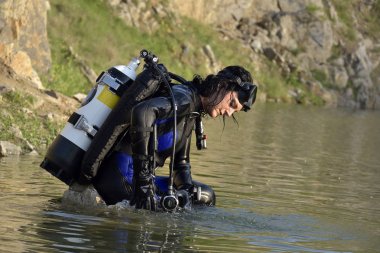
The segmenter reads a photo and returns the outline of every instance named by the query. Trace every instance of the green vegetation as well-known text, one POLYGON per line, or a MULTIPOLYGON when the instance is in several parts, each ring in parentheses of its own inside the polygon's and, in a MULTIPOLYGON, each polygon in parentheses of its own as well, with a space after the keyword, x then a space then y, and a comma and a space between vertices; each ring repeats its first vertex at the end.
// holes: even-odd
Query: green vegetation
POLYGON ((356 38, 356 33, 355 28, 354 21, 352 17, 352 13, 356 10, 355 4, 356 0, 354 1, 348 1, 332 0, 334 6, 337 12, 339 19, 344 25, 344 29, 342 29, 341 34, 344 38, 351 42, 353 42, 356 38))
MULTIPOLYGON (((89 83, 81 74, 79 66, 69 51, 70 46, 97 74, 113 65, 127 64, 129 60, 137 55, 141 49, 145 48, 157 54, 170 71, 189 79, 195 74, 208 75, 210 70, 206 68, 206 58, 202 50, 205 45, 210 45, 221 66, 234 65, 241 65, 250 70, 258 70, 254 75, 260 86, 260 90, 265 91, 270 99, 289 101, 288 89, 295 87, 304 91, 305 100, 313 96, 294 78, 290 79, 282 76, 281 71, 277 65, 268 62, 259 66, 257 62, 253 62, 249 56, 252 50, 241 47, 241 43, 233 40, 225 41, 221 39, 219 34, 210 27, 188 18, 182 17, 173 22, 174 17, 157 18, 160 22, 157 30, 150 32, 146 29, 140 29, 126 25, 124 21, 117 17, 113 10, 102 1, 80 0, 68 3, 56 0, 52 0, 49 15, 49 24, 48 31, 53 61, 53 67, 49 75, 44 78, 45 86, 59 91, 67 95, 71 95, 75 93, 88 91, 93 84, 89 83)), ((316 12, 319 8, 314 5, 308 5, 308 12, 316 12)), ((296 55, 305 49, 301 48, 292 53, 296 55)))
POLYGON ((269 61, 266 61, 266 66, 257 74, 256 78, 266 84, 263 86, 259 88, 263 89, 261 90, 267 94, 268 98, 277 100, 278 99, 283 100, 287 100, 287 90, 285 81, 278 70, 278 66, 273 63, 269 61))
MULTIPOLYGON (((250 70, 259 86, 259 91, 265 93, 270 101, 298 102, 304 104, 323 104, 323 100, 313 93, 314 86, 310 87, 300 82, 299 77, 300 73, 296 70, 291 73, 282 70, 277 63, 271 62, 264 57, 255 55, 250 48, 242 46, 241 41, 223 40, 218 32, 209 26, 185 17, 173 16, 169 14, 165 17, 156 17, 158 26, 138 28, 126 24, 104 0, 82 0, 70 1, 50 0, 51 8, 48 13, 48 34, 52 56, 52 67, 49 73, 41 78, 44 86, 70 96, 78 92, 87 93, 94 84, 89 82, 82 72, 78 57, 98 74, 113 65, 126 64, 144 48, 157 54, 169 70, 189 80, 196 74, 204 76, 213 71, 208 68, 208 60, 202 49, 209 44, 220 67, 231 65, 241 65, 250 70), (296 98, 290 97, 290 90, 296 98), (255 57, 259 57, 260 61, 254 61, 255 57)), ((11 91, 0 94, 0 140, 9 140, 27 149, 27 139, 40 153, 51 142, 61 128, 63 123, 38 115, 35 106, 37 98, 22 92, 11 91), (15 122, 20 122, 19 128, 24 138, 19 138, 15 132, 15 122)), ((355 49, 356 29, 372 38, 380 38, 378 26, 380 22, 380 0, 376 0, 372 9, 363 9, 357 14, 359 0, 348 1, 332 0, 343 28, 337 30, 339 40, 343 41, 342 45, 334 45, 331 52, 330 62, 340 57, 343 50, 355 49), (366 24, 358 27, 352 17, 353 11, 358 19, 358 24, 366 24)), ((311 70, 312 77, 325 87, 332 88, 327 74, 319 70, 311 70)), ((306 8, 307 12, 314 16, 321 9, 314 4, 309 4, 306 8)), ((296 57, 307 50, 300 44, 299 47, 289 52, 296 57)), ((148 2, 146 9, 151 9, 152 2, 148 2)), ((153 12, 152 15, 159 15, 153 12)), ((379 67, 376 72, 380 72, 379 67)))
POLYGON ((312 71, 311 69, 311 74, 312 74, 315 80, 319 81, 322 85, 323 87, 331 89, 336 89, 336 86, 331 83, 329 79, 328 74, 324 71, 317 69, 313 69, 312 71))
POLYGON ((289 50, 289 51, 292 55, 296 57, 297 56, 300 54, 305 52, 306 50, 304 47, 300 46, 294 49, 289 50))
POLYGON ((9 91, 9 92, 4 93, 2 97, 3 97, 4 101, 12 103, 12 105, 19 107, 28 107, 32 105, 36 102, 37 99, 34 97, 28 94, 24 94, 17 92, 13 91, 9 91))
POLYGON ((333 45, 333 47, 331 49, 331 53, 329 58, 328 61, 331 62, 339 58, 342 54, 342 50, 343 50, 341 46, 339 45, 333 45))
POLYGON ((33 106, 36 101, 36 98, 27 94, 14 91, 8 91, 0 96, 0 140, 7 140, 13 143, 21 146, 24 151, 28 151, 28 145, 26 140, 32 145, 34 146, 38 153, 42 153, 45 149, 47 143, 51 143, 54 137, 59 133, 56 131, 62 127, 56 122, 48 120, 36 115, 33 111, 27 108, 33 106), (17 133, 18 129, 21 131, 22 137, 17 133), (17 125, 15 123, 23 122, 17 125))
MULTIPOLYGON (((45 87, 58 91, 69 96, 79 92, 87 93, 94 84, 89 82, 81 72, 81 67, 73 52, 98 74, 113 65, 126 64, 144 48, 157 54, 170 71, 189 79, 195 74, 206 75, 213 71, 206 68, 208 64, 203 49, 206 45, 210 45, 220 66, 235 65, 241 65, 252 71, 261 91, 266 93, 268 98, 278 101, 291 101, 287 90, 299 90, 301 95, 298 102, 319 104, 319 102, 298 79, 296 72, 289 75, 284 75, 279 67, 275 64, 266 60, 254 63, 251 49, 243 47, 239 41, 221 39, 220 34, 210 27, 201 23, 185 17, 174 17, 170 15, 155 19, 160 21, 155 30, 141 29, 125 24, 105 1, 82 0, 70 1, 50 0, 51 8, 48 14, 48 34, 52 56, 52 68, 48 74, 41 77, 45 87)), ((50 143, 61 128, 60 124, 37 115, 32 109, 32 113, 25 113, 22 108, 33 108, 35 98, 15 92, 4 93, 1 101, 11 103, 2 103, 0 131, 0 139, 12 140, 25 146, 25 141, 17 139, 12 132, 8 131, 13 122, 24 122, 19 127, 24 137, 38 149, 43 148, 45 143, 50 143)), ((353 27, 346 9, 351 5, 336 0, 339 13, 347 27, 353 27)), ((306 7, 309 13, 314 13, 320 9, 312 4, 306 7)), ((301 47, 291 52, 295 56, 305 51, 301 47)), ((316 74, 316 78, 323 83, 324 77, 316 74)))
POLYGON ((306 11, 311 14, 313 15, 314 14, 320 10, 321 10, 319 7, 314 4, 310 4, 306 6, 306 11))
POLYGON ((61 41, 58 40, 52 43, 56 46, 51 47, 52 53, 52 67, 50 71, 49 75, 41 77, 42 81, 47 88, 55 90, 70 96, 80 92, 85 93, 91 88, 93 84, 90 84, 85 77, 81 74, 79 65, 69 51, 68 45, 61 41))
POLYGON ((322 83, 326 83, 327 79, 328 81, 328 77, 327 74, 323 71, 318 69, 314 69, 312 70, 311 71, 311 72, 314 78, 318 81, 322 83))
POLYGON ((365 30, 365 34, 370 37, 379 40, 380 38, 380 32, 379 28, 380 20, 380 0, 376 0, 372 8, 369 12, 364 12, 359 15, 359 17, 367 24, 361 28, 365 30))
MULTIPOLYGON (((127 64, 129 60, 139 54, 140 50, 145 48, 157 54, 170 71, 189 79, 195 74, 205 75, 210 73, 206 66, 206 58, 201 49, 206 45, 210 45, 221 66, 234 65, 239 64, 252 71, 257 63, 252 62, 249 56, 251 49, 243 48, 235 41, 225 41, 221 39, 218 33, 211 28, 188 18, 182 17, 177 22, 173 22, 173 17, 160 18, 160 23, 158 29, 152 32, 126 25, 104 1, 79 0, 70 2, 51 0, 51 9, 48 14, 48 33, 52 54, 53 66, 48 76, 43 78, 45 86, 71 96, 78 92, 87 92, 93 84, 89 83, 83 76, 78 65, 69 51, 70 46, 97 74, 113 65, 127 64)), ((279 69, 275 67, 265 67, 258 73, 253 73, 262 88, 268 92, 270 97, 281 97, 286 95, 280 75, 277 80, 271 80, 274 73, 279 73, 279 69)))

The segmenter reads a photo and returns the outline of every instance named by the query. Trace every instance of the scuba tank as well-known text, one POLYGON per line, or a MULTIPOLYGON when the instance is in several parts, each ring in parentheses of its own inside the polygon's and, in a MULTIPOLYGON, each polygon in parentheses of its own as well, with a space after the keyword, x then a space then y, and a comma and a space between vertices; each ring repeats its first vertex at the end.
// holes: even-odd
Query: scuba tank
POLYGON ((130 113, 133 106, 154 94, 158 90, 163 78, 170 78, 168 73, 164 77, 156 71, 166 72, 164 65, 157 65, 158 58, 145 50, 141 50, 140 55, 145 60, 144 70, 136 77, 136 70, 140 62, 137 58, 133 59, 127 66, 118 66, 110 68, 107 72, 103 73, 98 77, 96 86, 89 94, 83 105, 75 112, 70 117, 66 125, 50 146, 44 159, 40 166, 68 185, 70 185, 76 181, 82 184, 88 184, 95 175, 102 161, 117 141, 130 125, 130 113))
POLYGON ((157 64, 158 58, 154 55, 144 50, 140 53, 145 62, 144 69, 137 77, 135 81, 122 96, 119 102, 107 118, 106 122, 99 131, 99 138, 97 138, 92 142, 88 152, 84 156, 81 166, 81 170, 79 179, 79 183, 85 184, 90 183, 91 179, 95 177, 100 166, 103 160, 114 146, 124 135, 129 128, 130 125, 131 113, 133 106, 156 93, 160 87, 164 79, 170 79, 169 74, 163 64, 157 64), (165 72, 164 77, 158 72, 165 72))
POLYGON ((135 58, 126 66, 123 65, 112 67, 98 77, 96 85, 90 92, 84 102, 79 109, 70 116, 65 126, 59 135, 58 135, 50 146, 40 166, 65 183, 71 185, 79 175, 79 171, 83 158, 95 136, 98 136, 99 129, 103 124, 108 116, 116 105, 125 91, 132 85, 136 77, 136 70, 140 63, 139 58, 135 58))
POLYGON ((98 131, 99 138, 95 138, 91 144, 89 149, 84 156, 81 165, 80 174, 78 182, 84 184, 90 183, 92 179, 96 176, 101 163, 114 146, 122 139, 129 129, 131 116, 132 107, 138 103, 152 96, 160 89, 166 89, 171 91, 171 86, 169 83, 172 79, 180 83, 186 83, 185 79, 173 73, 167 71, 164 65, 158 64, 158 57, 143 49, 140 53, 145 62, 144 69, 137 77, 135 81, 123 95, 114 109, 107 118, 105 123, 98 131))

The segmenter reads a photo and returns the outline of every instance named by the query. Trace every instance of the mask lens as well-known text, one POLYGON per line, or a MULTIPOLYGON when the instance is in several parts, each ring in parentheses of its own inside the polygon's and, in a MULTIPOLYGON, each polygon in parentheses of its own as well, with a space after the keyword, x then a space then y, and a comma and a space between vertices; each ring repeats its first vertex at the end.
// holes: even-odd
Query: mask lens
POLYGON ((246 82, 247 83, 243 83, 240 85, 240 89, 238 91, 238 97, 239 101, 243 106, 243 110, 246 111, 250 110, 250 109, 256 98, 257 86, 253 84, 246 82))

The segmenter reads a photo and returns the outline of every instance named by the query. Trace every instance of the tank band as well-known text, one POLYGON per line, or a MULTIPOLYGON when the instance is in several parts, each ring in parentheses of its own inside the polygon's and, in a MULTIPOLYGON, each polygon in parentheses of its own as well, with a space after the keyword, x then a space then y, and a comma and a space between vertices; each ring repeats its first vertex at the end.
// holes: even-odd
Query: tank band
POLYGON ((96 134, 98 130, 98 128, 97 126, 93 126, 90 124, 88 122, 84 116, 74 112, 70 117, 68 120, 69 123, 73 124, 74 128, 85 131, 90 138, 93 139, 96 134))

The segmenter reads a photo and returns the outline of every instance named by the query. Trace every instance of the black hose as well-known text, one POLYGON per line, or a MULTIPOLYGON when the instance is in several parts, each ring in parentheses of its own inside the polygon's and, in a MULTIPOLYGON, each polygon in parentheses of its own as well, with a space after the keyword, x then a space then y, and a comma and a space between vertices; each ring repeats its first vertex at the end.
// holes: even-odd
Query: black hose
MULTIPOLYGON (((173 138, 172 151, 170 167, 169 174, 169 180, 170 178, 168 189, 168 193, 169 195, 173 195, 173 189, 174 181, 173 174, 174 168, 175 152, 175 148, 177 136, 177 112, 176 114, 177 107, 176 107, 174 95, 171 87, 164 74, 158 67, 155 63, 153 65, 156 71, 160 74, 164 81, 164 82, 168 89, 171 97, 171 102, 173 110, 173 138)), ((174 76, 173 72, 168 74, 172 77, 173 76, 174 76)), ((186 80, 181 77, 180 78, 186 82, 186 80)), ((178 78, 180 76, 174 75, 178 78)), ((177 79, 173 78, 174 79, 178 81, 177 79)))
POLYGON ((188 81, 186 80, 182 77, 173 73, 170 72, 168 73, 170 77, 171 78, 177 81, 182 84, 186 83, 188 81))

